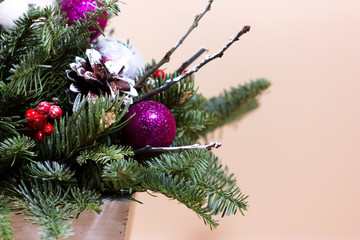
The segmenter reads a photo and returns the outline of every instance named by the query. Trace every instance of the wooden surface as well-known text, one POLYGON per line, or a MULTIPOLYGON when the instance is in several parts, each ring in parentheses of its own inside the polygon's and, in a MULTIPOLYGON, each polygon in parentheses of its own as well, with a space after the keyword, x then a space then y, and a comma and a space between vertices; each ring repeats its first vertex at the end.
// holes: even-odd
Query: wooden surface
MULTIPOLYGON (((125 233, 128 216, 130 201, 122 199, 120 200, 112 200, 106 199, 102 208, 102 212, 99 214, 92 212, 85 211, 81 213, 78 219, 74 219, 72 225, 75 235, 66 239, 73 240, 123 240, 125 237, 125 233)), ((23 220, 24 215, 19 215, 12 218, 14 224, 13 226, 15 230, 15 240, 35 240, 41 238, 38 234, 39 230, 36 225, 32 225, 29 220, 23 220)))

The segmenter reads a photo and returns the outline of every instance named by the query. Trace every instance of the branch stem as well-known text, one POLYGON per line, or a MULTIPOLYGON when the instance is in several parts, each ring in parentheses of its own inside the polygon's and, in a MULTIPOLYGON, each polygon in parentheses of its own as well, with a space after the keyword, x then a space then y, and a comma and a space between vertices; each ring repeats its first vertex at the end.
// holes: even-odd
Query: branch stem
POLYGON ((209 151, 213 148, 217 148, 221 147, 221 142, 212 142, 212 143, 205 145, 196 144, 184 146, 174 147, 155 147, 147 146, 143 148, 135 150, 134 151, 135 154, 149 152, 166 152, 181 151, 199 149, 209 151))
POLYGON ((182 64, 176 72, 178 73, 176 74, 180 74, 192 63, 206 51, 208 51, 203 47, 199 49, 192 57, 182 64))
POLYGON ((134 104, 148 99, 156 95, 157 94, 167 90, 174 84, 187 77, 196 72, 209 62, 217 58, 221 58, 226 50, 236 41, 238 41, 241 36, 249 31, 250 31, 250 26, 247 25, 242 28, 242 30, 238 32, 236 36, 231 37, 229 41, 216 53, 212 55, 207 55, 201 62, 191 69, 185 73, 183 73, 172 79, 168 79, 165 83, 165 84, 154 90, 147 93, 134 101, 134 104))
POLYGON ((203 11, 199 14, 195 16, 194 20, 185 33, 178 41, 165 55, 157 64, 145 72, 140 78, 135 85, 135 88, 139 88, 144 81, 152 74, 164 64, 170 61, 171 56, 176 50, 184 41, 188 36, 198 25, 198 24, 204 15, 211 9, 211 5, 214 0, 209 0, 206 6, 203 11))

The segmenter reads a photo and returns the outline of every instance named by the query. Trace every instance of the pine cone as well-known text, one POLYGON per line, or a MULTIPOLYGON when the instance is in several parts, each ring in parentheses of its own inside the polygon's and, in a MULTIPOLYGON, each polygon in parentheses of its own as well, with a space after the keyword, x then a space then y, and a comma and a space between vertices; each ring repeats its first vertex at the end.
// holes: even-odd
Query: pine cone
MULTIPOLYGON (((114 99, 118 91, 125 93, 125 102, 132 102, 132 97, 136 97, 138 94, 134 87, 135 83, 134 80, 122 75, 124 67, 117 71, 111 66, 103 62, 101 54, 96 49, 86 49, 87 61, 79 57, 76 57, 75 62, 70 64, 71 69, 66 71, 68 77, 71 83, 68 92, 73 100, 77 94, 89 95, 90 98, 94 100, 98 97, 108 94, 114 99)), ((121 98, 123 94, 119 95, 121 98)))

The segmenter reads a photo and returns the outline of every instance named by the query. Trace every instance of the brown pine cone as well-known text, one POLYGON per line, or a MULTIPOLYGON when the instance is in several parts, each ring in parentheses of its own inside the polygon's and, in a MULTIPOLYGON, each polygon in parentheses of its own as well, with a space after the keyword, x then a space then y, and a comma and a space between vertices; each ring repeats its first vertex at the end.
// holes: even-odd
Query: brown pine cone
POLYGON ((118 91, 124 94, 119 94, 120 98, 124 96, 124 101, 132 103, 132 98, 137 96, 138 94, 134 87, 136 81, 122 75, 124 68, 123 66, 118 72, 110 71, 108 66, 103 62, 101 54, 96 49, 87 49, 86 52, 87 60, 76 56, 75 63, 70 64, 71 69, 66 70, 67 76, 71 83, 68 92, 73 100, 77 94, 87 95, 94 100, 98 97, 108 94, 114 99, 118 91))

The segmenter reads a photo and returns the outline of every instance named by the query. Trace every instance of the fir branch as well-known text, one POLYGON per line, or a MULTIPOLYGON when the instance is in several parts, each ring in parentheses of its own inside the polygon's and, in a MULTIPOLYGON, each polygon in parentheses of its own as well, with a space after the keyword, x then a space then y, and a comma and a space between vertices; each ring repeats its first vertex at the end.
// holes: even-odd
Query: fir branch
POLYGON ((153 158, 149 161, 146 161, 147 167, 175 176, 183 177, 187 179, 191 179, 192 181, 197 182, 201 180, 206 173, 208 166, 208 154, 206 151, 196 150, 189 151, 185 151, 180 153, 172 153, 162 154, 155 158, 153 158))
POLYGON ((130 157, 134 155, 134 153, 131 148, 130 146, 120 146, 114 145, 108 146, 104 145, 100 145, 95 148, 91 149, 85 149, 84 151, 80 152, 76 159, 80 166, 90 160, 94 161, 94 162, 102 164, 106 164, 108 162, 115 160, 121 161, 122 160, 126 157, 130 157))
POLYGON ((226 50, 236 41, 238 41, 241 36, 246 33, 250 30, 250 26, 244 26, 243 28, 235 37, 231 37, 229 41, 223 46, 223 48, 216 53, 215 54, 206 56, 204 60, 188 71, 172 79, 167 80, 165 84, 158 88, 153 91, 151 91, 144 95, 134 101, 134 103, 137 103, 148 99, 154 96, 155 95, 168 90, 171 86, 183 79, 187 77, 196 72, 208 63, 213 60, 217 58, 221 58, 226 50))
POLYGON ((10 240, 13 239, 14 231, 14 230, 11 225, 12 224, 11 221, 10 217, 11 211, 11 203, 10 199, 6 196, 2 194, 0 194, 0 239, 6 240, 10 240))
POLYGON ((32 151, 35 145, 35 144, 30 138, 23 136, 18 136, 14 137, 5 139, 1 142, 0 143, 0 171, 4 171, 5 170, 9 167, 14 165, 16 162, 24 160, 31 161, 34 156, 36 155, 34 151, 32 151))
POLYGON ((194 206, 200 206, 206 202, 206 193, 201 186, 197 185, 191 180, 175 175, 169 174, 165 172, 159 171, 157 169, 147 168, 144 172, 142 183, 145 189, 148 189, 154 192, 161 193, 166 196, 170 198, 175 199, 189 207, 194 206))
POLYGON ((0 239, 5 240, 11 240, 13 239, 14 231, 13 227, 11 227, 11 222, 10 215, 8 214, 0 214, 0 239))
MULTIPOLYGON (((196 93, 196 89, 194 89, 195 85, 195 80, 192 75, 188 79, 184 79, 173 85, 166 91, 152 97, 154 101, 162 103, 174 112, 183 112, 186 104, 196 93)), ((150 92, 155 90, 155 89, 159 88, 167 82, 162 78, 157 78, 153 80, 153 84, 149 84, 146 86, 150 92)), ((176 72, 175 75, 171 74, 166 74, 166 78, 177 76, 176 72)), ((141 92, 145 95, 147 93, 141 92)))
POLYGON ((210 125, 202 132, 200 133, 203 137, 209 132, 219 127, 229 123, 233 121, 238 120, 247 113, 254 109, 258 106, 257 97, 266 90, 270 86, 270 82, 264 79, 259 79, 243 85, 233 88, 229 91, 225 91, 217 97, 210 98, 209 100, 204 100, 202 108, 205 111, 213 113, 217 120, 216 124, 210 125))
POLYGON ((236 180, 233 173, 229 174, 229 172, 228 167, 223 165, 218 157, 216 156, 211 152, 210 153, 210 157, 209 155, 208 162, 209 162, 208 167, 206 171, 209 175, 216 179, 217 179, 218 182, 224 182, 229 186, 234 184, 235 182, 236 184, 236 180))
MULTIPOLYGON (((211 229, 215 228, 218 224, 211 217, 219 214, 225 215, 234 214, 238 211, 243 212, 247 207, 246 197, 236 185, 236 181, 232 174, 228 174, 226 166, 224 169, 219 159, 212 154, 198 155, 194 152, 189 152, 185 159, 180 156, 186 152, 180 154, 162 155, 154 160, 146 163, 150 165, 146 170, 142 184, 146 188, 155 192, 159 192, 170 198, 173 198, 184 204, 198 214, 211 229), (206 167, 194 178, 190 173, 196 167, 191 165, 196 162, 197 156, 201 158, 206 158, 206 167)), ((197 170, 203 169, 196 166, 197 170)))
POLYGON ((144 174, 145 169, 136 160, 130 159, 126 160, 124 159, 122 160, 117 160, 110 162, 105 165, 103 170, 102 177, 106 186, 106 190, 113 193, 122 189, 129 189, 130 194, 136 191, 143 191, 145 190, 141 184, 144 174))
POLYGON ((134 150, 134 153, 137 154, 151 152, 166 152, 179 151, 190 150, 199 149, 207 151, 209 151, 213 148, 217 148, 221 147, 221 143, 219 142, 212 142, 212 143, 205 145, 195 144, 187 146, 169 147, 155 147, 147 146, 143 148, 134 150))
POLYGON ((2 116, 0 114, 0 140, 5 138, 6 137, 15 136, 13 135, 18 136, 19 134, 18 130, 16 129, 22 126, 21 121, 19 121, 20 117, 18 116, 12 116, 8 117, 2 116))
POLYGON ((42 65, 46 58, 47 54, 43 51, 39 50, 40 51, 28 51, 23 57, 19 63, 14 65, 10 72, 11 74, 9 78, 10 82, 8 85, 11 93, 14 93, 14 95, 23 95, 27 96, 42 92, 43 88, 47 81, 42 78, 42 71, 47 68, 42 65))
POLYGON ((184 41, 188 36, 198 25, 203 16, 211 9, 211 5, 214 0, 209 0, 203 11, 199 14, 195 16, 194 20, 185 33, 178 41, 165 55, 156 65, 146 71, 140 78, 137 82, 135 86, 135 88, 139 88, 144 81, 153 73, 158 69, 165 63, 170 61, 171 56, 176 50, 184 41))
POLYGON ((201 135, 199 134, 207 128, 207 127, 212 125, 216 123, 216 118, 213 113, 208 112, 201 110, 195 109, 197 110, 187 110, 184 112, 182 111, 173 113, 176 120, 177 129, 176 133, 179 138, 183 136, 184 135, 191 138, 192 139, 196 139, 201 135))
POLYGON ((27 176, 44 180, 52 180, 68 182, 73 182, 75 181, 74 176, 75 172, 73 171, 68 167, 64 165, 59 164, 58 162, 52 161, 46 161, 44 162, 36 162, 27 164, 24 168, 24 172, 27 176))
POLYGON ((170 198, 175 199, 186 206, 190 209, 194 211, 197 215, 203 219, 204 223, 209 225, 211 229, 215 228, 218 224, 207 211, 207 209, 201 207, 206 201, 206 193, 200 185, 196 184, 192 181, 187 180, 176 175, 175 176, 167 174, 163 172, 150 168, 148 168, 143 180, 142 184, 145 188, 155 192, 161 193, 166 196, 170 198))
POLYGON ((44 231, 39 233, 43 239, 53 239, 66 238, 72 235, 70 223, 71 225, 72 212, 76 210, 75 206, 66 201, 67 193, 63 191, 63 190, 59 184, 54 185, 48 181, 42 181, 34 179, 27 179, 28 184, 21 180, 15 190, 22 197, 17 204, 28 210, 25 212, 31 216, 29 219, 35 221, 35 223, 40 225, 40 229, 44 231))
POLYGON ((101 207, 102 203, 101 198, 101 194, 100 194, 93 190, 86 189, 82 189, 74 186, 70 188, 70 192, 69 197, 71 203, 77 206, 78 209, 76 210, 78 213, 76 217, 78 217, 81 212, 85 210, 92 211, 99 213, 101 212, 101 207))
POLYGON ((246 201, 247 197, 241 192, 240 188, 236 186, 236 181, 233 174, 229 174, 227 167, 223 167, 219 159, 214 155, 210 153, 209 158, 209 165, 207 170, 206 170, 208 174, 203 178, 203 182, 200 183, 208 194, 208 203, 204 208, 212 215, 217 215, 221 213, 223 218, 226 215, 235 214, 239 210, 243 215, 243 211, 247 210, 247 203, 246 201))
POLYGON ((0 43, 0 78, 4 81, 9 76, 8 72, 14 63, 18 62, 19 57, 26 53, 28 49, 39 44, 40 40, 38 35, 36 33, 35 29, 31 28, 33 24, 33 20, 38 18, 43 17, 43 13, 37 10, 38 9, 31 8, 29 12, 15 21, 16 25, 15 27, 4 30, 1 34, 0 43))
POLYGON ((40 155, 43 160, 52 159, 55 161, 64 162, 82 150, 95 147, 96 143, 104 141, 109 135, 120 130, 128 121, 121 121, 127 111, 129 105, 124 106, 122 98, 117 97, 113 101, 110 95, 103 98, 97 98, 95 102, 85 97, 80 101, 74 101, 78 106, 73 107, 78 110, 72 114, 77 118, 69 118, 68 116, 64 116, 54 124, 54 131, 52 135, 47 138, 39 145, 40 155), (110 127, 105 127, 105 116, 108 111, 114 112, 115 118, 113 123, 110 127))

